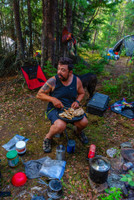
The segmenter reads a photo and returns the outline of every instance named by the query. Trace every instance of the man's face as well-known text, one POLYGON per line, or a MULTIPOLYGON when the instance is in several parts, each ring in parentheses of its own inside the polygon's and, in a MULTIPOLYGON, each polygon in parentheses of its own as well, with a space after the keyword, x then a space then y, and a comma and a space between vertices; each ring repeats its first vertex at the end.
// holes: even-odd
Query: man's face
POLYGON ((60 80, 64 81, 68 80, 70 73, 69 68, 68 70, 68 65, 64 65, 60 64, 58 66, 57 73, 60 80))

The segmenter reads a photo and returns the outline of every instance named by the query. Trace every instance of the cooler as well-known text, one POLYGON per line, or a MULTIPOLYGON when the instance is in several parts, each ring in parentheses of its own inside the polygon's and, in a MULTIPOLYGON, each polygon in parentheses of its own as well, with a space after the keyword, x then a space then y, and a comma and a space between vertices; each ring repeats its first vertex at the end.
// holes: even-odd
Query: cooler
POLYGON ((87 113, 90 113, 96 115, 103 116, 104 111, 108 108, 108 104, 110 100, 109 96, 104 94, 99 93, 95 93, 93 97, 91 98, 87 104, 87 113))

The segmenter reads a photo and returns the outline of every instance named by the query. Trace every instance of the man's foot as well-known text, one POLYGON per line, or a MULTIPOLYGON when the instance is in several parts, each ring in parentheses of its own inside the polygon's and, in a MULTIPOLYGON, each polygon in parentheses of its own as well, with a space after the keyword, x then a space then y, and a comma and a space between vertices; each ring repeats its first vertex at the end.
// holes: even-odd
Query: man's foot
POLYGON ((43 149, 45 153, 50 153, 51 151, 51 139, 46 138, 43 142, 43 149))
POLYGON ((81 131, 81 132, 78 137, 79 137, 80 140, 83 144, 87 144, 89 141, 87 137, 83 131, 81 131))

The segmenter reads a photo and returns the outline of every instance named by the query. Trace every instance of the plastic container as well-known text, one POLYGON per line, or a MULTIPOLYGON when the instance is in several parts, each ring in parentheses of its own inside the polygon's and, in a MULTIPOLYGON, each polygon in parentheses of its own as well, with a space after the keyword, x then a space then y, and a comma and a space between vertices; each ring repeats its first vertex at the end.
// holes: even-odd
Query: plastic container
POLYGON ((67 146, 67 152, 70 153, 74 153, 75 149, 75 141, 73 140, 69 140, 67 146))
POLYGON ((8 160, 8 165, 11 167, 16 167, 18 165, 19 161, 19 159, 18 154, 16 150, 13 150, 9 151, 6 155, 6 156, 8 160))
POLYGON ((22 141, 18 141, 16 144, 16 150, 20 156, 21 155, 24 154, 26 151, 26 142, 22 141))
POLYGON ((89 101, 87 105, 87 112, 95 115, 102 116, 103 116, 104 111, 108 108, 108 104, 110 99, 108 95, 106 95, 99 93, 95 93, 93 97, 89 101))

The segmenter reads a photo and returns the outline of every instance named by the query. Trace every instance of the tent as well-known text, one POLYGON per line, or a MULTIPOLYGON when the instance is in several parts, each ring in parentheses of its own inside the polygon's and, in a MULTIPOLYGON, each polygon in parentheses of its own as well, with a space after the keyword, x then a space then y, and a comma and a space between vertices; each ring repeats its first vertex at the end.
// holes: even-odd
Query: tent
POLYGON ((1 38, 1 42, 2 48, 8 52, 15 51, 15 41, 10 38, 6 36, 1 36, 0 40, 1 38))
POLYGON ((33 65, 29 66, 25 65, 27 66, 22 66, 21 69, 27 84, 29 89, 32 89, 30 90, 38 88, 44 85, 44 84, 47 80, 40 66, 38 65, 33 65))
POLYGON ((113 52, 121 52, 121 51, 123 48, 124 47, 126 51, 126 56, 133 56, 134 54, 134 35, 128 35, 126 36, 122 39, 117 42, 113 48, 112 47, 113 52))

